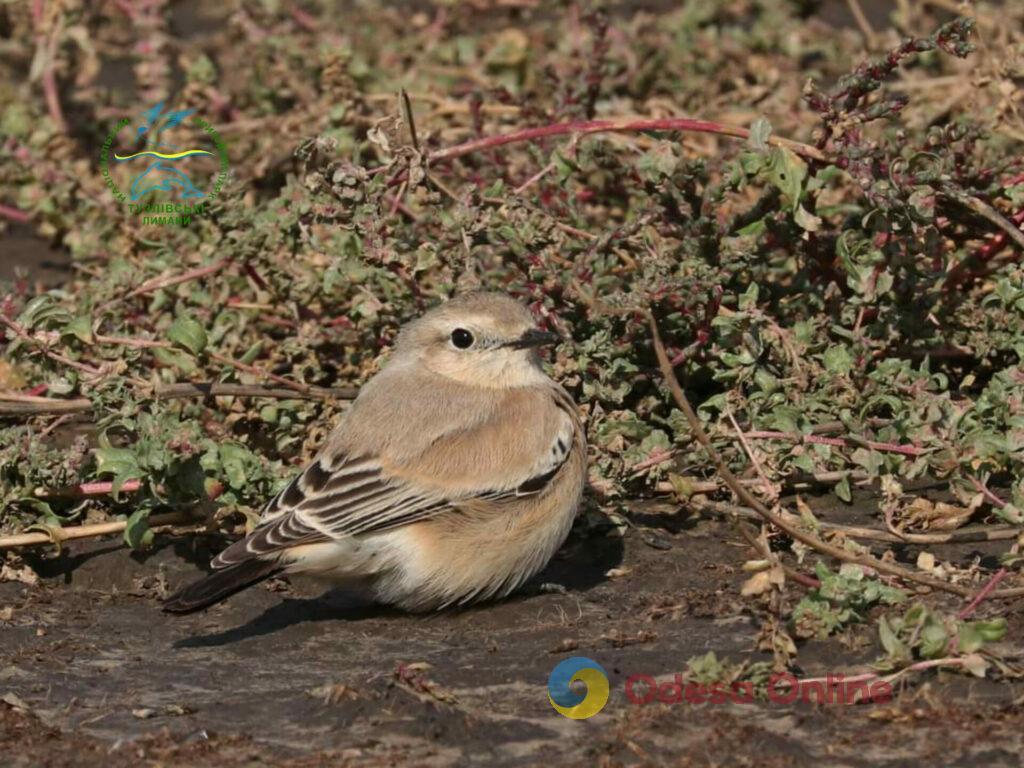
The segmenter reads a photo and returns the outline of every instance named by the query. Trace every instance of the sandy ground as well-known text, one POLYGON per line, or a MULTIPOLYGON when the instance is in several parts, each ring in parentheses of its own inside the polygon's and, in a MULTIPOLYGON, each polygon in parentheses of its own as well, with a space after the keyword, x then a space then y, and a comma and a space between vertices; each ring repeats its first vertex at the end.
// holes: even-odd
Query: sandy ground
MULTIPOLYGON (((38 584, 0 583, 0 605, 12 608, 0 630, 0 763, 7 765, 535 765, 553 760, 570 765, 1017 765, 1024 746, 1020 700, 1024 687, 950 676, 918 678, 890 704, 851 707, 777 704, 639 705, 628 702, 623 685, 630 674, 672 675, 692 656, 711 650, 730 659, 766 657, 752 650, 758 627, 738 594, 746 551, 726 524, 711 520, 654 531, 630 530, 625 538, 577 531, 550 567, 513 600, 424 618, 381 609, 308 582, 277 582, 251 590, 207 612, 185 618, 160 612, 158 595, 193 575, 224 542, 206 537, 163 538, 149 556, 132 555, 113 540, 76 545, 57 558, 33 561, 42 578, 38 584), (571 721, 552 711, 545 684, 554 665, 572 654, 596 658, 610 674, 611 698, 603 711, 588 721, 571 721), (607 578, 614 567, 627 575, 607 578)), ((840 673, 875 657, 878 651, 866 630, 846 638, 807 644, 798 657, 804 674, 840 673)), ((961 556, 981 554, 970 545, 961 556)), ((1019 608, 1010 621, 1020 627, 1019 608)))

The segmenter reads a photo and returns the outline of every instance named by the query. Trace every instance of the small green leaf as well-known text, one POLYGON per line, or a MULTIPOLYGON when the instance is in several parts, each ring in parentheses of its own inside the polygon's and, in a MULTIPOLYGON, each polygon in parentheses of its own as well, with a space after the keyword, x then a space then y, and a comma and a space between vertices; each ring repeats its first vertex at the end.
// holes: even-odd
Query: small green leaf
POLYGON ((796 224, 806 231, 811 232, 817 232, 821 227, 822 223, 822 219, 806 210, 802 205, 797 205, 794 214, 794 220, 796 224))
POLYGON ((960 623, 957 633, 957 645, 960 653, 972 653, 981 649, 986 642, 996 642, 1004 638, 1007 628, 1007 621, 1003 616, 992 620, 960 623))
POLYGON ((164 365, 174 367, 187 374, 194 373, 197 369, 192 357, 184 352, 179 350, 166 349, 162 348, 154 348, 152 351, 157 361, 164 365))
POLYGON ((127 480, 140 479, 145 475, 141 467, 138 456, 134 450, 126 448, 117 448, 110 445, 109 441, 105 435, 101 435, 99 448, 94 449, 97 475, 112 475, 112 494, 116 500, 121 488, 127 480))
POLYGON ((881 644, 887 655, 893 660, 899 662, 909 660, 910 654, 907 648, 899 638, 886 616, 882 616, 879 620, 879 636, 881 644))
POLYGON ((751 125, 747 144, 756 151, 764 152, 768 150, 768 140, 772 131, 771 123, 765 117, 758 117, 751 125))
POLYGON ((675 172, 679 161, 672 143, 665 141, 660 141, 654 147, 643 154, 637 161, 637 170, 646 181, 656 182, 663 177, 669 177, 675 172))
POLYGON ((795 209, 799 203, 802 186, 807 173, 807 167, 805 162, 790 149, 773 146, 769 153, 769 157, 766 173, 768 180, 782 192, 789 204, 795 209))
POLYGON ((136 455, 131 449, 108 447, 95 448, 94 453, 97 463, 97 470, 98 474, 131 475, 138 476, 140 471, 136 455))
POLYGON ((837 497, 847 503, 852 502, 852 494, 848 478, 846 476, 834 486, 834 491, 837 497))
POLYGON ((205 330, 199 322, 187 316, 183 315, 175 320, 167 331, 167 339, 172 342, 186 349, 194 355, 199 355, 206 348, 208 340, 205 330))
POLYGON ((241 362, 245 364, 250 365, 257 359, 262 352, 263 346, 263 340, 259 340, 251 346, 241 358, 241 362))
POLYGON ((237 490, 242 488, 246 485, 247 473, 247 466, 251 457, 251 453, 241 445, 233 443, 225 443, 219 447, 219 456, 222 469, 230 487, 237 490))
POLYGON ((62 335, 67 336, 72 336, 87 344, 93 343, 93 338, 91 320, 88 316, 80 316, 67 323, 62 331, 62 335))
POLYGON ((947 653, 949 645, 949 636, 943 624, 930 615, 920 633, 921 645, 919 649, 923 658, 936 658, 947 653))
POLYGON ((742 311, 748 311, 756 308, 759 295, 759 288, 757 283, 750 283, 744 293, 740 295, 738 302, 738 308, 742 311))
POLYGON ((125 543, 134 550, 147 549, 152 543, 154 535, 148 524, 149 509, 139 508, 129 516, 123 536, 125 543))
POLYGON ((854 358, 846 347, 838 345, 830 346, 824 354, 822 362, 825 367, 829 372, 841 375, 848 373, 853 369, 854 363, 854 358))

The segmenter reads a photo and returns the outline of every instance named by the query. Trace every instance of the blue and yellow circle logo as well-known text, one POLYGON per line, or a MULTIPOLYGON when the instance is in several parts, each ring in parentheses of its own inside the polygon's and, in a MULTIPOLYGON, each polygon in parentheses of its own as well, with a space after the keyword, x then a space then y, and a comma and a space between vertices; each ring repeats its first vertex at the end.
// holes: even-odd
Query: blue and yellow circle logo
POLYGON ((603 667, 594 660, 584 657, 572 657, 559 663, 550 674, 548 682, 549 700, 554 709, 562 715, 572 719, 587 719, 599 713, 608 701, 610 689, 607 675, 603 667), (578 693, 572 690, 571 685, 575 681, 582 681, 586 687, 586 693, 578 693))

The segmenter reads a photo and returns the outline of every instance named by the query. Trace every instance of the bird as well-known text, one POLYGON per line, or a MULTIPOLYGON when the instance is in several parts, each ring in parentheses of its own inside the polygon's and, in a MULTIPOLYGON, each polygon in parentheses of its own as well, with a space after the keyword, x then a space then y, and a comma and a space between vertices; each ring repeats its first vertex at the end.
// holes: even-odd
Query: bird
POLYGON ((559 335, 540 329, 528 309, 505 293, 471 292, 454 297, 406 324, 398 333, 392 353, 379 372, 364 384, 316 456, 266 505, 254 530, 212 559, 210 574, 166 599, 162 608, 173 613, 189 613, 214 604, 275 574, 306 573, 364 592, 375 602, 414 612, 432 611, 505 597, 543 569, 567 538, 583 495, 586 479, 586 439, 580 412, 569 394, 543 371, 539 349, 560 342, 559 335))

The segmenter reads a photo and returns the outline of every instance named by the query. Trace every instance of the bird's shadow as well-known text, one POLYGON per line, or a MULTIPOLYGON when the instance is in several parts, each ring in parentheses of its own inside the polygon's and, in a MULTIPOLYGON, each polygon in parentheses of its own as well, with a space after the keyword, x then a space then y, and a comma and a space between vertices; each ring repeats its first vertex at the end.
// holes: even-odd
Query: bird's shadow
MULTIPOLYGON (((174 648, 198 648, 222 646, 274 633, 298 624, 329 621, 354 622, 375 619, 410 616, 398 609, 371 603, 345 590, 336 588, 312 598, 287 597, 241 625, 217 632, 182 639, 174 643, 174 648)), ((527 601, 548 590, 540 586, 553 583, 565 588, 566 592, 585 592, 607 580, 606 573, 621 564, 624 554, 624 545, 621 537, 592 536, 584 538, 574 538, 541 573, 533 578, 511 598, 511 602, 527 601)), ((484 603, 455 610, 468 611, 482 611, 488 608, 484 603)))
POLYGON ((280 602, 270 607, 244 624, 217 632, 185 638, 174 643, 174 648, 201 648, 221 646, 271 634, 299 624, 327 621, 341 621, 350 622, 399 615, 397 610, 384 606, 369 604, 342 590, 332 589, 317 597, 311 598, 298 598, 286 597, 280 602))
POLYGON ((147 549, 128 552, 129 558, 141 568, 136 570, 127 567, 122 558, 125 548, 121 541, 104 540, 76 542, 74 547, 65 547, 55 555, 45 550, 25 552, 25 559, 42 579, 59 579, 66 585, 81 584, 103 589, 128 577, 146 575, 144 568, 153 565, 187 563, 205 571, 212 557, 230 543, 227 537, 219 535, 202 535, 184 539, 173 537, 160 537, 147 549))

